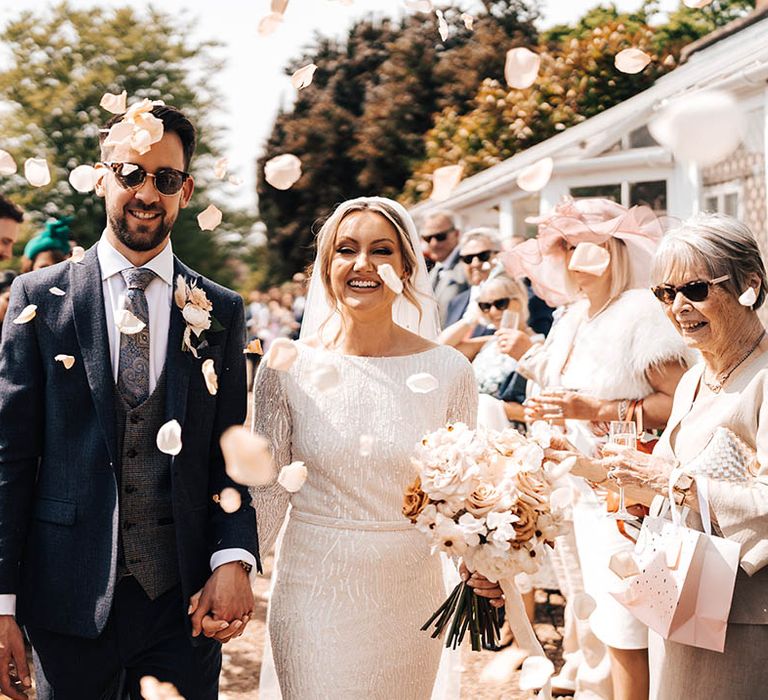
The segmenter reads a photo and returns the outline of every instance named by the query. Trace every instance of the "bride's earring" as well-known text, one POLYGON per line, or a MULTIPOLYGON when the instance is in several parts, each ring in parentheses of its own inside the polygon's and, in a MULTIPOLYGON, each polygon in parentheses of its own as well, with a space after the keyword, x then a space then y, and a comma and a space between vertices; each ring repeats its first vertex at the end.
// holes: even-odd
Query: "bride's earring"
POLYGON ((748 307, 752 307, 757 300, 757 294, 754 287, 749 286, 739 297, 738 302, 743 306, 748 307))

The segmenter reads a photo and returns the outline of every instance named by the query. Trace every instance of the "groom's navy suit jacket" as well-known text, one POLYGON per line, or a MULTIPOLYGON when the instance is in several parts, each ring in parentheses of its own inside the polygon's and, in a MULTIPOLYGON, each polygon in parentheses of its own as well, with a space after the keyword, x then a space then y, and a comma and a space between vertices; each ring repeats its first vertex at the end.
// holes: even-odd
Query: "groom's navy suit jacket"
MULTIPOLYGON (((18 277, 14 282, 0 349, 0 593, 17 594, 17 617, 24 624, 65 634, 94 638, 103 630, 109 615, 115 588, 118 547, 119 505, 117 472, 119 461, 114 382, 108 342, 100 268, 94 246, 80 263, 66 262, 18 277), (25 325, 11 323, 28 304, 37 305, 37 316, 25 325), (71 370, 53 359, 58 354, 74 355, 75 363, 71 370), (58 286, 66 295, 56 297, 48 289, 58 286)), ((235 293, 204 279, 175 259, 173 272, 202 287, 213 305, 212 314, 225 329, 206 333, 210 346, 200 351, 199 360, 181 348, 185 323, 177 304, 172 305, 166 364, 167 398, 164 417, 182 424, 182 452, 170 460, 172 499, 182 591, 185 601, 204 585, 210 575, 209 560, 212 553, 225 548, 243 548, 258 557, 256 523, 247 490, 234 484, 226 475, 218 438, 227 427, 244 423, 247 402, 244 355, 245 332, 242 300, 235 293), (243 508, 228 515, 211 499, 227 486, 240 489, 243 508), (207 391, 200 364, 211 357, 220 383, 215 397, 207 391)))

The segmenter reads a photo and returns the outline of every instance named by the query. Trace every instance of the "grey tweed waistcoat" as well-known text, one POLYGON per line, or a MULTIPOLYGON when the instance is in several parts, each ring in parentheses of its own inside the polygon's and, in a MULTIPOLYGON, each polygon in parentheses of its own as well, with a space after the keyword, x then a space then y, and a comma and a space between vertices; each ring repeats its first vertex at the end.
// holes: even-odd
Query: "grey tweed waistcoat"
POLYGON ((150 599, 154 599, 174 586, 180 579, 172 504, 170 457, 157 449, 156 440, 157 432, 163 424, 166 394, 166 381, 164 370, 154 391, 139 407, 131 408, 117 390, 116 398, 117 431, 121 461, 118 475, 119 487, 119 512, 120 526, 118 544, 118 577, 128 574, 134 576, 150 599))

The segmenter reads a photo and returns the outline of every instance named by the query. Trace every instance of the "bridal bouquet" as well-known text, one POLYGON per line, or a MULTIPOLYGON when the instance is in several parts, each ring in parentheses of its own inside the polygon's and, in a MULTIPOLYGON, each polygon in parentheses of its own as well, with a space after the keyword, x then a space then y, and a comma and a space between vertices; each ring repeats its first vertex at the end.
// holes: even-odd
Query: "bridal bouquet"
MULTIPOLYGON (((568 467, 545 461, 544 449, 549 446, 549 429, 545 423, 535 424, 527 438, 512 428, 501 431, 471 430, 465 424, 457 423, 424 435, 412 460, 418 474, 416 480, 406 489, 403 512, 430 541, 433 553, 442 552, 455 559, 463 559, 468 568, 493 581, 510 580, 520 573, 533 573, 538 569, 544 543, 552 545, 562 526, 560 511, 550 503, 554 483, 568 467)), ((462 581, 421 630, 426 630, 434 623, 433 638, 440 636, 450 624, 445 646, 456 648, 469 630, 473 650, 496 645, 499 637, 498 612, 487 599, 476 595, 471 587, 462 581)))

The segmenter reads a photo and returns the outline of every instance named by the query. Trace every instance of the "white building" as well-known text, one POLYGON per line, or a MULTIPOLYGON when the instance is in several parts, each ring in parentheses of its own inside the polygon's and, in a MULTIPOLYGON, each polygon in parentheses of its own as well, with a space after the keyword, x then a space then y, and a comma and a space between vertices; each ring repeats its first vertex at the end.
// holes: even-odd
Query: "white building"
POLYGON ((756 11, 685 48, 682 65, 658 80, 651 88, 499 164, 462 181, 446 202, 423 202, 410 210, 418 219, 435 210, 450 209, 458 214, 462 229, 478 226, 496 226, 504 237, 533 235, 535 228, 525 222, 525 217, 550 211, 563 195, 610 197, 628 206, 645 202, 658 211, 682 219, 700 210, 719 211, 738 216, 753 229, 768 253, 768 159, 765 152, 768 139, 768 0, 760 0, 756 11), (676 160, 672 153, 654 141, 646 125, 670 99, 679 99, 705 89, 722 89, 735 96, 747 119, 747 130, 737 151, 716 165, 703 168, 676 160), (521 190, 515 182, 522 169, 548 156, 555 162, 552 178, 543 190, 533 195, 521 190))

